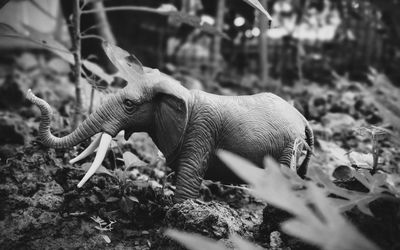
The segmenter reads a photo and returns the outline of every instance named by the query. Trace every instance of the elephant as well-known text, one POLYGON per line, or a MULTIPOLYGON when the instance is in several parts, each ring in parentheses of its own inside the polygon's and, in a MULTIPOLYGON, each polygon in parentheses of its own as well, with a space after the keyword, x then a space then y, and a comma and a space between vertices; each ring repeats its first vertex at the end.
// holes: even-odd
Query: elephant
POLYGON ((174 201, 179 202, 197 197, 203 178, 210 178, 229 182, 234 174, 216 157, 215 152, 220 149, 230 151, 251 161, 260 166, 265 156, 270 155, 283 165, 290 166, 295 148, 296 140, 300 138, 304 142, 307 153, 302 163, 297 169, 298 175, 304 175, 313 150, 314 139, 312 130, 303 115, 285 100, 272 93, 238 96, 223 96, 209 93, 199 90, 188 90, 177 81, 155 69, 143 68, 132 55, 116 46, 104 42, 104 47, 110 58, 128 82, 127 86, 110 96, 96 111, 91 114, 71 133, 61 138, 51 134, 50 129, 51 107, 44 100, 37 97, 29 90, 26 98, 37 105, 42 113, 39 129, 39 139, 43 145, 55 148, 64 148, 71 147, 95 135, 100 134, 84 151, 69 163, 74 163, 93 153, 97 149, 97 153, 92 165, 77 186, 82 187, 101 165, 113 136, 123 130, 126 141, 135 132, 147 132, 165 157, 167 165, 176 171, 176 188, 174 201))

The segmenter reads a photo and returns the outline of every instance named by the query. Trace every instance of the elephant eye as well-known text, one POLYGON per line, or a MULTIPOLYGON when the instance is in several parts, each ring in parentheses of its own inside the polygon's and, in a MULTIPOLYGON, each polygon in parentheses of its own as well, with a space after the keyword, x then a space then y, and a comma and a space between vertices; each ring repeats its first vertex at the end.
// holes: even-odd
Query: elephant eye
POLYGON ((135 103, 132 101, 128 99, 127 99, 125 100, 124 101, 124 105, 127 107, 125 108, 131 109, 135 107, 135 103))

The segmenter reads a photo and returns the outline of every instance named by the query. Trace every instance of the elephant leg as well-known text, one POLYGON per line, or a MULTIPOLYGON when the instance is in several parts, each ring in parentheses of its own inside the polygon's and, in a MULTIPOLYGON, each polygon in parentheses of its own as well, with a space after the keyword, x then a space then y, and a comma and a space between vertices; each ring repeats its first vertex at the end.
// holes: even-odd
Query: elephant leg
POLYGON ((201 184, 205 174, 207 168, 207 164, 209 160, 209 151, 203 154, 192 152, 185 152, 184 155, 189 155, 189 158, 183 157, 180 162, 178 169, 176 181, 176 189, 174 198, 174 202, 178 203, 183 201, 187 199, 194 199, 198 197, 201 184))
POLYGON ((283 151, 279 159, 278 160, 279 163, 286 166, 290 168, 294 171, 296 171, 296 162, 293 158, 293 147, 294 147, 293 143, 290 143, 283 151))

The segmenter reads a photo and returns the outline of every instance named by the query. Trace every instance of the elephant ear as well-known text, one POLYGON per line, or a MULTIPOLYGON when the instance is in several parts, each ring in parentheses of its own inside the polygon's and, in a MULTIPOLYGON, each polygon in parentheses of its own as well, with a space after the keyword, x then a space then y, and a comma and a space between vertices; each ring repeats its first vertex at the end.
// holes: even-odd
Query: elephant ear
POLYGON ((157 98, 157 105, 155 115, 155 128, 156 138, 154 138, 157 145, 162 152, 167 157, 171 155, 177 150, 181 143, 183 139, 187 125, 188 121, 188 107, 187 98, 183 95, 177 94, 180 92, 171 92, 165 89, 160 88, 162 89, 158 89, 157 98))
POLYGON ((117 46, 111 44, 111 43, 104 41, 102 45, 105 52, 111 62, 116 66, 118 70, 119 76, 125 79, 129 83, 133 82, 137 82, 143 78, 144 72, 143 67, 140 61, 133 55, 117 46))

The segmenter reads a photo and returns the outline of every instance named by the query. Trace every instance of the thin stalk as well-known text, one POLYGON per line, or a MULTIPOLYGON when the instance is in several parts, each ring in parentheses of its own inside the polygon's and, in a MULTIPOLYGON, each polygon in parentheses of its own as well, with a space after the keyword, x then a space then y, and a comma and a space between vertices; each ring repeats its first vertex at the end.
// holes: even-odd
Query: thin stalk
POLYGON ((89 109, 89 113, 90 115, 93 111, 94 96, 95 94, 95 88, 93 85, 91 89, 90 102, 89 109))
MULTIPOLYGON (((160 10, 152 8, 147 7, 129 6, 118 6, 114 7, 106 7, 102 10, 107 12, 112 11, 142 11, 154 13, 167 14, 167 12, 165 11, 160 10)), ((85 10, 80 13, 82 14, 86 14, 95 13, 99 11, 100 10, 94 9, 90 9, 92 10, 85 10)))
POLYGON ((76 101, 74 113, 73 123, 72 125, 74 130, 77 127, 81 120, 83 107, 82 102, 82 89, 80 80, 82 59, 81 56, 81 39, 80 22, 81 10, 79 4, 79 0, 75 0, 74 2, 72 20, 72 50, 74 58, 75 63, 73 67, 74 79, 75 89, 76 101))
MULTIPOLYGON (((212 62, 211 63, 213 71, 212 74, 212 79, 216 79, 215 78, 217 74, 221 69, 219 66, 220 64, 219 59, 220 61, 221 55, 221 42, 222 40, 220 36, 214 36, 213 41, 212 55, 211 58, 212 62)), ((226 3, 225 0, 218 0, 217 2, 217 6, 216 21, 215 26, 217 30, 223 30, 224 18, 224 12, 226 3)))
MULTIPOLYGON (((261 85, 264 87, 267 82, 268 78, 268 71, 269 67, 268 62, 268 49, 267 36, 267 32, 268 26, 269 26, 267 17, 262 13, 258 13, 259 21, 260 36, 259 37, 259 47, 260 73, 261 85)), ((265 9, 267 9, 268 0, 261 0, 260 2, 265 9)))

